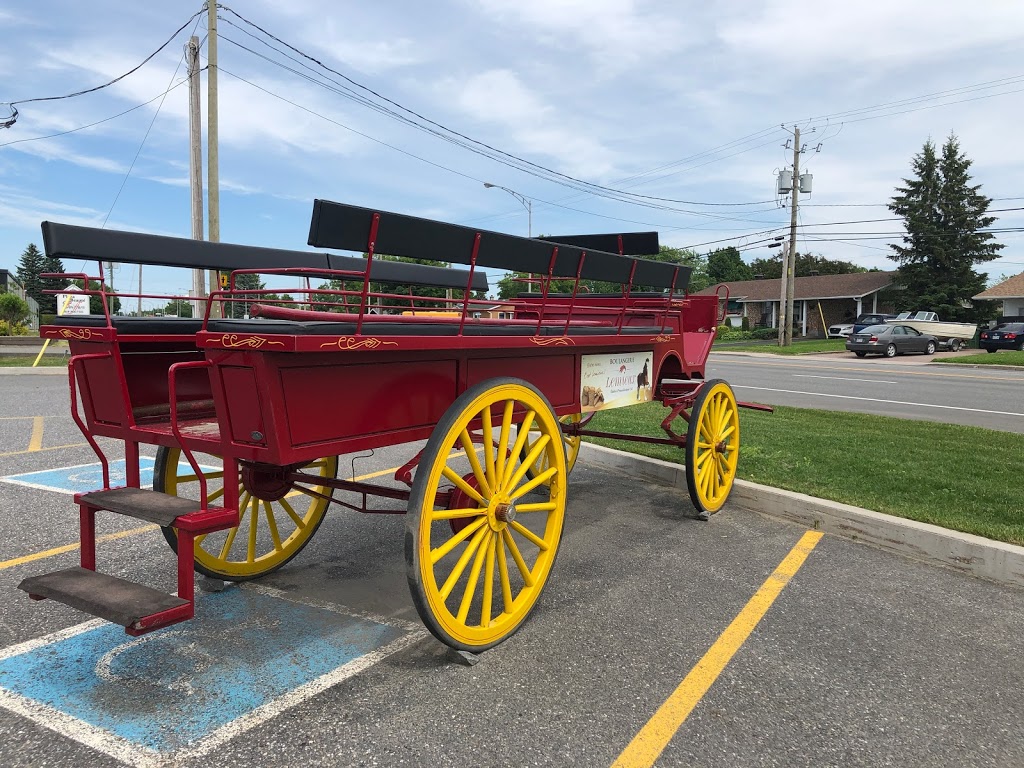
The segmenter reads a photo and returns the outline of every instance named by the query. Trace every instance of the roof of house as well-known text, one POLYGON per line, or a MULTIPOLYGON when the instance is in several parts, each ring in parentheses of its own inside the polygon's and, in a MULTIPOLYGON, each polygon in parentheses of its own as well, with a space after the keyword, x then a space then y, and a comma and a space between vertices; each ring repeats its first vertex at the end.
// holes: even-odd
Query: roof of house
POLYGON ((994 299, 1017 298, 1024 298, 1024 272, 1012 277, 973 297, 975 299, 994 299))
MULTIPOLYGON (((852 298, 861 298, 885 288, 893 283, 896 272, 869 272, 832 275, 797 276, 794 285, 794 300, 810 300, 852 298)), ((730 300, 745 302, 776 301, 780 300, 781 278, 744 281, 717 284, 700 291, 697 295, 714 294, 720 285, 728 286, 730 300)))

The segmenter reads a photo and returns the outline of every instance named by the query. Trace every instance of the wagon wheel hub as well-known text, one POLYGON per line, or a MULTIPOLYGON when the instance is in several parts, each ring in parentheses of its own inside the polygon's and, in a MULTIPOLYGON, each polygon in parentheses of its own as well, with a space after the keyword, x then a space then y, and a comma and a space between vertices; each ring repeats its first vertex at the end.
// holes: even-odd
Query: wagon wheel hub
POLYGON ((282 466, 259 464, 246 464, 241 467, 241 480, 243 488, 254 497, 266 501, 276 501, 285 497, 293 488, 293 484, 287 479, 288 475, 303 465, 282 466))
POLYGON ((725 440, 721 440, 715 444, 714 448, 715 452, 722 454, 726 453, 727 448, 725 440))
POLYGON ((496 506, 494 513, 495 519, 506 524, 513 522, 516 516, 516 511, 515 504, 511 502, 507 503, 501 503, 496 506))

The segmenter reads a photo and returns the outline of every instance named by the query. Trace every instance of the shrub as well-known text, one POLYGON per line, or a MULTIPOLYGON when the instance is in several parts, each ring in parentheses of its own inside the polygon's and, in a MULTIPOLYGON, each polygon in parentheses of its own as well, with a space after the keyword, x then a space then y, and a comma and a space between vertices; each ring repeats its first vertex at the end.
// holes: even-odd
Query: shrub
POLYGON ((757 328, 750 332, 753 339, 763 340, 772 339, 777 339, 779 331, 775 328, 757 328))
POLYGON ((744 315, 741 320, 741 329, 744 331, 749 331, 750 327, 749 318, 744 315))

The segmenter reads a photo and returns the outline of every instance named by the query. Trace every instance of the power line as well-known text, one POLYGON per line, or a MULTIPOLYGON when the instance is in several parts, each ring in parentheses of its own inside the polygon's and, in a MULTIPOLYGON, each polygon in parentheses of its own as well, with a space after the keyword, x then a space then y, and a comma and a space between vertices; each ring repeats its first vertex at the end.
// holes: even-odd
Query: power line
POLYGON ((7 102, 12 111, 11 116, 0 122, 0 128, 9 128, 16 122, 19 114, 16 105, 36 102, 60 100, 76 97, 104 89, 124 79, 140 69, 171 43, 190 23, 205 11, 201 10, 195 13, 180 27, 175 31, 173 35, 135 67, 121 75, 103 84, 64 95, 56 96, 38 97, 7 102))
MULTIPOLYGON (((757 201, 738 203, 708 203, 632 193, 582 180, 520 157, 468 136, 433 120, 381 94, 338 71, 329 67, 319 60, 276 36, 225 5, 218 5, 223 9, 259 32, 321 68, 344 79, 350 85, 447 134, 450 140, 464 148, 543 179, 568 186, 576 190, 636 205, 633 198, 658 202, 688 205, 709 205, 733 207, 741 205, 759 205, 769 201, 757 201)), ((233 43, 263 58, 266 58, 237 43, 233 43)), ((408 118, 399 118, 408 125, 408 118)), ((390 115, 396 117, 392 111, 385 108, 390 115)), ((237 28, 228 18, 224 20, 237 28)), ((283 67, 279 62, 271 62, 283 67)))
POLYGON ((188 80, 182 80, 167 90, 158 94, 147 101, 132 107, 119 113, 85 125, 56 133, 40 136, 23 138, 4 143, 0 143, 0 148, 25 142, 29 142, 59 137, 91 128, 118 118, 142 108, 166 96, 167 94, 185 84, 188 80))

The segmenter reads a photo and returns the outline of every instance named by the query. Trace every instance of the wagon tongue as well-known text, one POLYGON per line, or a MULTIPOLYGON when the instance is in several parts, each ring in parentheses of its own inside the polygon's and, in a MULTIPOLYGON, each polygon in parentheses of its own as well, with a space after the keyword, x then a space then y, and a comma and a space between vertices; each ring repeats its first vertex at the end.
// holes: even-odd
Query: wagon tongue
POLYGON ((137 488, 118 488, 82 494, 76 498, 81 508, 82 529, 81 566, 24 579, 18 586, 35 600, 52 599, 90 614, 124 626, 128 634, 137 636, 190 618, 194 615, 193 560, 193 539, 197 535, 236 526, 238 519, 237 511, 211 507, 197 510, 199 503, 154 491, 137 488), (178 533, 178 596, 171 595, 138 583, 95 572, 95 515, 96 511, 109 511, 176 529, 178 533))

